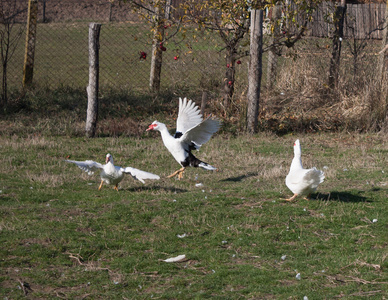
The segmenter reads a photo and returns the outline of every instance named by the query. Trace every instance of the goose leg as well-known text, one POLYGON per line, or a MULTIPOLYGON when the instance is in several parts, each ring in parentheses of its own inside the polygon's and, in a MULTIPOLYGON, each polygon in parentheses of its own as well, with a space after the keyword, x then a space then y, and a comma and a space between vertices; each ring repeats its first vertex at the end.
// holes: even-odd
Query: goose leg
POLYGON ((183 169, 180 173, 179 171, 178 178, 179 180, 183 178, 183 174, 185 170, 185 168, 183 168, 183 169))
POLYGON ((116 184, 114 188, 117 192, 118 190, 118 184, 116 184))
POLYGON ((310 198, 311 194, 309 194, 305 197, 303 198, 308 201, 310 200, 310 198))
POLYGON ((178 170, 171 174, 172 175, 167 176, 167 178, 171 178, 175 176, 175 175, 179 175, 178 176, 179 181, 182 177, 183 179, 183 173, 185 169, 185 167, 182 167, 182 168, 178 170))
POLYGON ((98 189, 100 191, 102 187, 103 183, 103 180, 101 180, 101 183, 98 189))
POLYGON ((299 195, 295 194, 293 196, 287 199, 284 200, 289 201, 290 201, 290 202, 294 200, 294 199, 299 195))

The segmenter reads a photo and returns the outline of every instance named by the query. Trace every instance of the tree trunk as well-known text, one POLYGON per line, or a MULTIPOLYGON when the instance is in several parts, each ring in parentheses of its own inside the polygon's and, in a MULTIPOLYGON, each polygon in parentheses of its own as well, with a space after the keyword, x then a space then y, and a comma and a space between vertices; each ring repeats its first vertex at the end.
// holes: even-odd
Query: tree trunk
POLYGON ((261 85, 262 71, 262 56, 263 34, 263 10, 251 10, 250 45, 250 56, 249 60, 248 81, 248 92, 247 96, 248 98, 247 121, 247 131, 252 134, 257 131, 259 105, 261 85))
POLYGON ((24 31, 24 26, 18 26, 18 28, 13 28, 16 22, 15 18, 18 14, 17 12, 16 1, 13 1, 13 4, 9 3, 9 6, 5 12, 4 1, 0 0, 0 64, 2 68, 2 86, 0 100, 0 112, 5 110, 7 105, 8 99, 8 63, 11 59, 19 43, 19 41, 24 31))
POLYGON ((1 49, 2 71, 2 91, 0 107, 3 111, 6 108, 8 100, 7 73, 8 69, 7 69, 9 57, 9 53, 10 35, 11 33, 10 28, 10 24, 8 24, 4 23, 4 33, 2 33, 1 40, 1 45, 5 45, 6 46, 2 49, 1 49))
POLYGON ((346 11, 346 0, 341 0, 340 5, 336 7, 336 10, 334 14, 334 28, 335 26, 333 37, 333 41, 332 56, 330 62, 329 76, 329 80, 328 84, 330 88, 335 89, 338 87, 339 75, 340 60, 342 40, 343 38, 343 33, 344 19, 346 11))
POLYGON ((272 9, 271 23, 273 24, 274 28, 273 32, 271 33, 269 42, 270 44, 270 48, 268 53, 267 74, 267 88, 269 91, 272 90, 276 81, 277 73, 277 63, 278 59, 277 50, 275 45, 280 34, 280 30, 279 21, 281 17, 281 6, 274 6, 272 9))
POLYGON ((38 10, 38 4, 37 0, 29 0, 28 5, 28 13, 27 28, 26 43, 25 54, 23 78, 23 87, 31 84, 33 79, 34 59, 35 48, 36 36, 37 16, 38 10))
POLYGON ((89 84, 87 88, 88 102, 87 112, 86 127, 86 136, 90 138, 95 136, 95 134, 98 116, 98 101, 99 79, 99 39, 101 24, 91 23, 89 26, 89 84))
POLYGON ((162 52, 163 47, 162 43, 164 34, 164 23, 162 13, 160 7, 156 7, 155 11, 156 25, 155 31, 152 44, 151 68, 150 73, 150 88, 151 92, 156 93, 160 92, 161 71, 162 67, 162 52))
POLYGON ((47 22, 46 15, 46 0, 43 0, 42 7, 42 23, 46 23, 47 22))
POLYGON ((7 60, 5 60, 2 65, 2 93, 1 98, 0 109, 4 110, 6 108, 8 100, 8 96, 7 91, 8 91, 7 82, 7 60))
POLYGON ((235 79, 234 81, 235 73, 235 56, 234 58, 235 49, 231 48, 232 47, 227 47, 226 54, 226 65, 227 69, 225 75, 224 83, 223 88, 224 108, 228 109, 230 102, 234 92, 234 87, 235 79))

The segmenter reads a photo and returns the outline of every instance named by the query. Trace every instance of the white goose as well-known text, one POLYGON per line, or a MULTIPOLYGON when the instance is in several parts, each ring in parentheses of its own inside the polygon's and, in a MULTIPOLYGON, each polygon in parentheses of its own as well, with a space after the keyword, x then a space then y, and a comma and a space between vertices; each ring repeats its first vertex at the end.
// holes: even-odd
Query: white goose
POLYGON ((170 178, 178 174, 178 179, 183 178, 183 173, 186 167, 200 167, 207 170, 216 170, 216 168, 196 158, 191 152, 192 150, 197 149, 197 150, 204 144, 209 141, 213 134, 218 131, 221 125, 220 121, 212 117, 208 117, 204 121, 199 109, 193 101, 179 98, 179 109, 177 121, 176 132, 174 136, 171 136, 165 124, 155 121, 148 127, 147 131, 156 130, 160 132, 163 142, 165 146, 173 156, 178 163, 183 167, 167 177, 170 178))
POLYGON ((112 155, 108 153, 106 156, 106 164, 104 165, 94 161, 90 160, 83 161, 65 160, 67 162, 76 164, 78 167, 88 173, 88 175, 93 175, 95 171, 101 170, 100 175, 101 179, 101 183, 98 189, 100 191, 104 182, 110 185, 115 185, 114 189, 118 191, 118 185, 122 180, 124 178, 124 174, 130 174, 133 178, 138 180, 144 184, 145 183, 144 179, 155 179, 157 180, 161 178, 157 175, 140 170, 135 168, 129 167, 124 168, 114 165, 112 155))
POLYGON ((299 139, 294 142, 294 157, 291 164, 289 173, 286 177, 286 184, 289 189, 295 194, 286 200, 291 201, 295 199, 299 195, 307 195, 306 200, 311 193, 315 192, 319 184, 323 182, 325 177, 323 171, 319 170, 314 167, 310 169, 304 169, 302 165, 301 154, 301 148, 300 144, 299 139))

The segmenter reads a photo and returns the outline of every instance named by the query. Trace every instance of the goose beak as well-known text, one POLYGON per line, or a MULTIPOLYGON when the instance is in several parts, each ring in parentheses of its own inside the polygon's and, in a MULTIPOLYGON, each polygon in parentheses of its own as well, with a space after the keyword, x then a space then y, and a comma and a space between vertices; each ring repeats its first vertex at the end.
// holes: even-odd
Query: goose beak
POLYGON ((146 131, 154 130, 157 125, 156 124, 153 124, 149 125, 149 126, 146 131))

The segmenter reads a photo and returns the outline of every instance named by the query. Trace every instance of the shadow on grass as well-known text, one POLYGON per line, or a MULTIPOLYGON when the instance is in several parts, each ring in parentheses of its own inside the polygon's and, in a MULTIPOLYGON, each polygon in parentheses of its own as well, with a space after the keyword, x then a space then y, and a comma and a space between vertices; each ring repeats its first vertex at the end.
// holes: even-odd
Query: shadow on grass
POLYGON ((256 176, 259 174, 257 173, 246 173, 248 174, 244 174, 239 176, 226 178, 226 179, 221 180, 219 181, 226 182, 238 182, 243 181, 241 180, 251 177, 256 176))
POLYGON ((372 201, 363 196, 344 191, 345 192, 343 192, 334 191, 327 194, 317 194, 316 198, 312 197, 314 199, 328 201, 353 202, 355 203, 358 202, 372 202, 372 201))
POLYGON ((136 186, 138 187, 133 187, 125 189, 122 189, 129 192, 152 191, 163 191, 161 190, 168 192, 184 193, 188 191, 189 190, 172 187, 154 186, 136 186))

